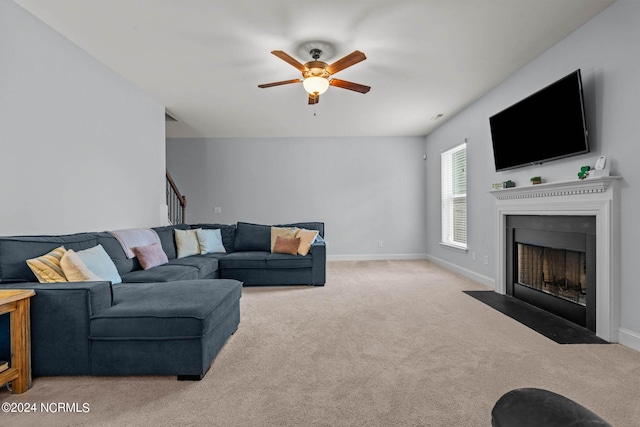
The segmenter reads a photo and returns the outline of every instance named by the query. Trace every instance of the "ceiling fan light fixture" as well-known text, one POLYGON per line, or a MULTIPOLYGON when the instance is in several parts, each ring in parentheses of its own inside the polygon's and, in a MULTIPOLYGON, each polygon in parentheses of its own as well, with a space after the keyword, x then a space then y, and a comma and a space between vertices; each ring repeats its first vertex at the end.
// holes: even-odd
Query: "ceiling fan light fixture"
POLYGON ((334 74, 366 59, 365 54, 357 50, 336 61, 330 65, 318 59, 323 55, 321 49, 317 48, 312 48, 309 52, 313 60, 303 64, 285 52, 278 50, 270 52, 277 57, 288 63, 302 73, 303 79, 294 79, 258 85, 259 88, 264 88, 302 82, 305 90, 309 95, 309 105, 316 105, 319 101, 319 96, 327 91, 328 87, 332 86, 357 92, 364 94, 369 92, 371 87, 339 79, 333 78, 334 74))
POLYGON ((303 84, 304 89, 310 94, 317 94, 319 95, 324 93, 328 88, 330 84, 328 80, 323 77, 311 76, 304 79, 303 84))

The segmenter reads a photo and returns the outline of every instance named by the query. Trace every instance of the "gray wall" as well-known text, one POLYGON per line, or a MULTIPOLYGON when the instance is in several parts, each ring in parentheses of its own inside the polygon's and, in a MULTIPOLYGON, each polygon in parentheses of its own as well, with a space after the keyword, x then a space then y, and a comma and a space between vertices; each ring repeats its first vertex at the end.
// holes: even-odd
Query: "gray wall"
POLYGON ((163 107, 10 0, 0 0, 0 234, 50 234, 156 225, 162 222, 162 207, 165 203, 164 186, 165 152, 163 107))
POLYGON ((427 200, 436 200, 439 196, 439 153, 464 138, 468 138, 469 210, 469 253, 463 253, 450 250, 439 245, 440 213, 438 206, 432 202, 427 209, 428 254, 431 258, 492 286, 495 272, 496 231, 494 225, 494 198, 488 193, 492 183, 513 180, 519 185, 529 185, 529 177, 540 175, 548 182, 575 180, 581 165, 593 165, 600 154, 606 155, 613 166, 613 174, 622 175, 622 238, 621 245, 622 341, 640 350, 640 289, 637 268, 637 243, 640 239, 640 229, 637 218, 640 207, 640 169, 638 165, 640 158, 640 122, 638 118, 640 91, 638 43, 640 39, 640 2, 619 0, 614 4, 512 76, 489 93, 443 125, 427 137, 428 168, 427 179, 427 200), (565 160, 559 160, 537 166, 496 173, 494 168, 489 121, 490 116, 578 68, 582 70, 591 153, 565 160), (489 256, 489 263, 484 265, 484 255, 489 256))
POLYGON ((180 189, 187 197, 187 222, 207 222, 232 223, 243 221, 269 224, 312 220, 325 221, 328 256, 332 259, 420 258, 425 256, 425 205, 424 178, 425 174, 424 137, 380 137, 376 138, 295 138, 171 139, 167 140, 167 166, 180 189), (215 206, 223 208, 221 214, 213 214, 215 206))

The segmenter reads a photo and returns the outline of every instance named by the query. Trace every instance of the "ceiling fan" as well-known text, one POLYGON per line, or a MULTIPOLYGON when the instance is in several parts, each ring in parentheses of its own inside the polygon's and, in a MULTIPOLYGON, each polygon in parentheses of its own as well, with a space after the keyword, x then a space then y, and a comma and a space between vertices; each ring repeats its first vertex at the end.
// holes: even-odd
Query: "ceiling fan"
POLYGON ((283 51, 277 50, 272 51, 271 53, 293 66, 302 73, 303 79, 295 79, 276 82, 258 85, 259 88, 267 88, 282 85, 302 82, 305 89, 309 94, 308 103, 310 105, 318 104, 320 95, 326 91, 330 85, 350 90, 361 93, 368 93, 371 87, 331 77, 338 72, 358 63, 366 59, 365 54, 357 50, 338 60, 330 65, 324 62, 319 60, 322 54, 322 50, 315 48, 310 50, 312 60, 304 64, 301 63, 291 56, 283 51))

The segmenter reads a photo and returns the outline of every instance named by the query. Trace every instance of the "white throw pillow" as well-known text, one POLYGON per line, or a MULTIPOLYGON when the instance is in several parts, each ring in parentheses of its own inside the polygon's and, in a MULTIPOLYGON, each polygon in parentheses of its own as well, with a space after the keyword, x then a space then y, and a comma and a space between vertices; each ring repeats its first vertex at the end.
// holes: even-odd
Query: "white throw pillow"
POLYGON ((188 256, 195 255, 200 253, 200 248, 196 232, 197 232, 197 229, 191 230, 185 230, 175 229, 174 232, 177 250, 177 258, 182 258, 188 256))
POLYGON ((201 254, 212 253, 226 253, 223 243, 220 229, 196 229, 196 234, 201 254))
POLYGON ((113 284, 117 284, 122 282, 122 280, 115 265, 101 244, 98 245, 88 249, 77 251, 75 252, 78 256, 91 271, 103 280, 109 281, 113 284))

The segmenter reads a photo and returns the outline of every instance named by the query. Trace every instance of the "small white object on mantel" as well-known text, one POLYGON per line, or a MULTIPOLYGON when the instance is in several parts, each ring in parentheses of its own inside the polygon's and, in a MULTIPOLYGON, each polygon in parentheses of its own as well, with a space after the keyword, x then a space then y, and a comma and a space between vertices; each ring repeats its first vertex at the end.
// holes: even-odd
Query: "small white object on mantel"
POLYGON ((588 174, 587 179, 590 179, 600 177, 606 177, 610 176, 610 170, 608 166, 608 165, 603 169, 593 169, 589 171, 589 176, 588 174))

